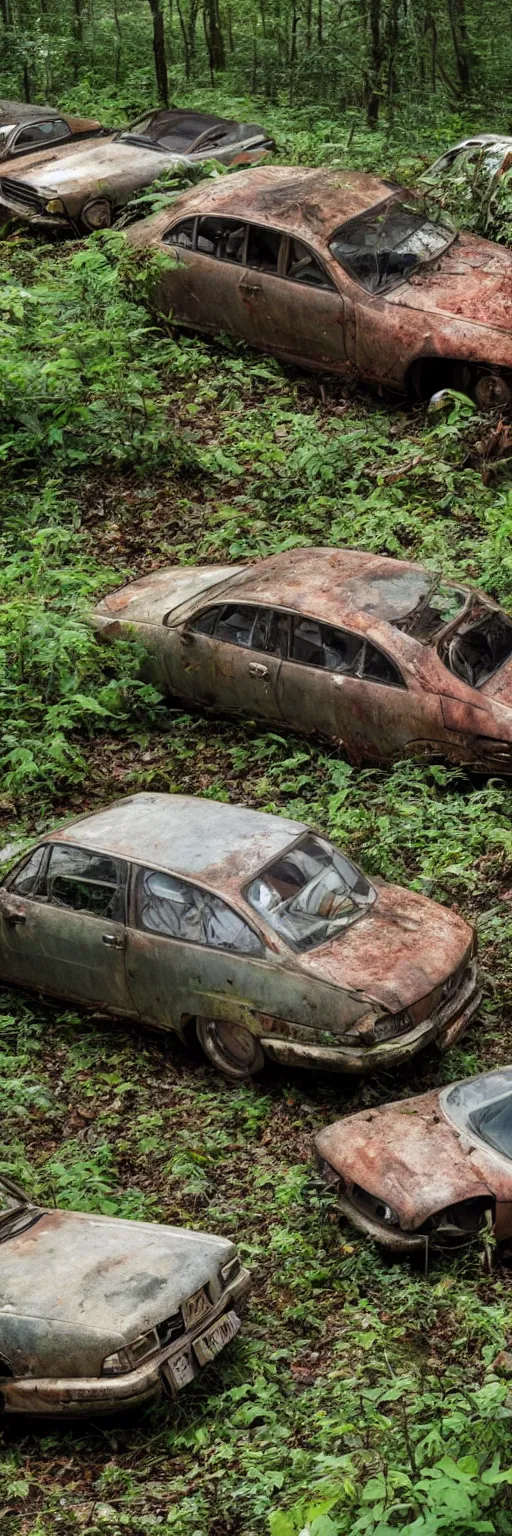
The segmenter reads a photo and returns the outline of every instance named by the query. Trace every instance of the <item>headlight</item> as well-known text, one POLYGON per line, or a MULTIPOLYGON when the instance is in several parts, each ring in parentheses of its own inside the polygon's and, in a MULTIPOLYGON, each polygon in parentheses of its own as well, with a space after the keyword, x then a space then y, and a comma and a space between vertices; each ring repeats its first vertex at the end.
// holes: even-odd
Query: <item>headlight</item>
POLYGON ((395 1226, 399 1224, 399 1217, 395 1210, 386 1203, 376 1202, 375 1212, 377 1219, 386 1224, 395 1226))
POLYGON ((49 199, 45 206, 45 212, 59 214, 65 213, 64 205, 61 199, 57 197, 49 199))
POLYGON ((124 1373, 131 1369, 131 1362, 127 1349, 123 1348, 118 1351, 113 1353, 104 1359, 102 1369, 102 1373, 108 1375, 116 1375, 124 1373))
POLYGON ((237 1254, 221 1268, 220 1273, 224 1287, 228 1285, 240 1274, 241 1264, 239 1256, 237 1254))
POLYGON ((108 199, 99 199, 86 205, 82 210, 81 216, 85 225, 92 230, 108 227, 111 222, 111 208, 108 199))
POLYGON ((413 1027, 411 1018, 407 1010, 404 1010, 397 1015, 389 1014, 382 1016, 375 1021, 374 1030, 374 1035, 376 1043, 398 1037, 409 1031, 413 1027))
POLYGON ((152 1329, 139 1337, 130 1343, 128 1352, 131 1363, 135 1366, 150 1354, 155 1352, 159 1347, 159 1339, 156 1329, 152 1329))

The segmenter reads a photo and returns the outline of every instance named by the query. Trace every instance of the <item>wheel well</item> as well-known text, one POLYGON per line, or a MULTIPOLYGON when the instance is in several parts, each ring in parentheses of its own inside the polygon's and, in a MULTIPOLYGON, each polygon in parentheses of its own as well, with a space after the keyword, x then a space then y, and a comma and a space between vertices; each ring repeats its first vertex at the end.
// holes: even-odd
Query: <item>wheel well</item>
POLYGON ((419 357, 413 362, 407 372, 405 381, 407 393, 414 399, 424 401, 430 399, 434 393, 444 388, 450 388, 471 395, 472 387, 480 375, 487 373, 506 377, 511 381, 508 369, 482 361, 478 363, 436 355, 419 357))

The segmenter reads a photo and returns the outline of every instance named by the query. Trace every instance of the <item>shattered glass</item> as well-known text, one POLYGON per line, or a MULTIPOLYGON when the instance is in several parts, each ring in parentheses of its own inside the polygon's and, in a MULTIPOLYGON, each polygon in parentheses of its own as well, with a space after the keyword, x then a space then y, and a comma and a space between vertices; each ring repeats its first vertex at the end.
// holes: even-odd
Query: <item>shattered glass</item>
POLYGON ((468 1117, 469 1126, 475 1131, 480 1138, 494 1149, 512 1160, 512 1093, 496 1101, 482 1105, 471 1112, 468 1117))
POLYGON ((283 854, 248 885, 244 893, 248 901, 282 937, 291 948, 297 951, 305 951, 335 937, 367 910, 376 899, 376 892, 366 878, 348 858, 322 839, 306 833, 297 844, 283 854))
POLYGON ((435 223, 421 208, 408 206, 391 199, 387 204, 349 221, 338 230, 330 242, 330 248, 336 260, 364 287, 372 293, 388 288, 404 280, 425 263, 438 258, 455 238, 453 231, 446 225, 435 223))
POLYGON ((442 654, 442 659, 451 672, 472 687, 482 687, 488 679, 512 657, 512 622, 499 610, 490 610, 474 623, 457 631, 449 641, 442 654))
POLYGON ((256 933, 243 920, 236 911, 211 892, 172 876, 149 870, 142 872, 138 892, 138 921, 141 927, 155 933, 210 947, 233 950, 239 953, 262 954, 262 944, 256 933))

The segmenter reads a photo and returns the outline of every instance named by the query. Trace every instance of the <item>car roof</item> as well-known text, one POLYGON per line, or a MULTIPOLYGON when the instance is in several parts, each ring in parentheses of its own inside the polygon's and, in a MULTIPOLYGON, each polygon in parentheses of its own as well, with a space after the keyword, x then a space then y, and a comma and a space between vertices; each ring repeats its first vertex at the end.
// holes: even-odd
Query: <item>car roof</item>
POLYGON ((28 122, 57 117, 66 117, 56 108, 12 101, 5 99, 0 99, 0 120, 12 121, 16 123, 28 122))
MULTIPOLYGON (((353 623, 360 614, 377 623, 392 623, 402 618, 414 608, 427 582, 435 579, 435 572, 427 571, 416 563, 350 549, 337 550, 329 547, 291 549, 263 560, 239 574, 223 590, 222 601, 229 602, 231 598, 276 605, 308 613, 328 623, 353 623)), ((218 595, 212 593, 212 605, 221 600, 218 595)))
POLYGON ((393 184, 372 175, 351 171, 264 165, 204 183, 184 193, 172 206, 172 223, 185 212, 220 213, 250 219, 255 222, 283 227, 291 231, 307 231, 328 237, 343 223, 379 204, 399 189, 393 184))
POLYGON ((52 831, 45 840, 78 846, 119 856, 132 861, 221 884, 237 875, 244 881, 296 839, 305 828, 303 823, 238 806, 193 796, 156 793, 136 794, 52 831))

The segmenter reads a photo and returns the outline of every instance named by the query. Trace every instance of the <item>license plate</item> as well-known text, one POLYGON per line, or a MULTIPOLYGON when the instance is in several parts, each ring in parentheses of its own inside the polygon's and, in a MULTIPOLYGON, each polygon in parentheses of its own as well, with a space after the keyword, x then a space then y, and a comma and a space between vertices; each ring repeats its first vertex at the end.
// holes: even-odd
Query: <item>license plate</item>
POLYGON ((235 1337, 240 1328, 240 1320, 234 1311, 230 1311, 217 1321, 215 1325, 193 1342, 193 1348, 199 1364, 206 1365, 235 1337))
POLYGON ((182 1313, 185 1326, 188 1329, 196 1325, 211 1309, 211 1303, 205 1290, 203 1287, 182 1303, 182 1313))
POLYGON ((170 1385, 174 1392, 179 1391, 195 1378, 196 1369, 190 1346, 171 1359, 163 1363, 161 1368, 165 1379, 170 1385))

